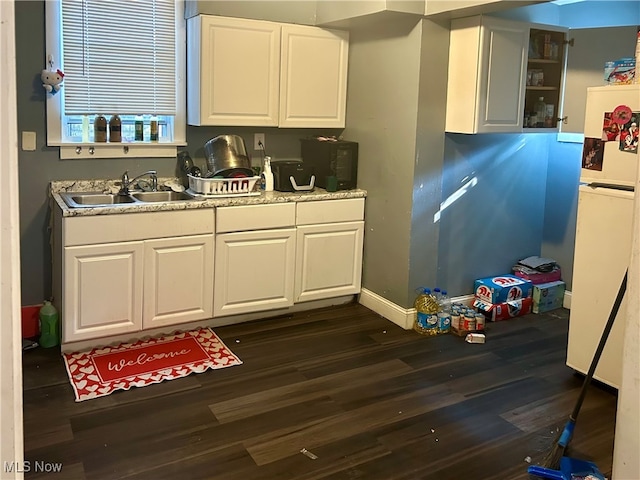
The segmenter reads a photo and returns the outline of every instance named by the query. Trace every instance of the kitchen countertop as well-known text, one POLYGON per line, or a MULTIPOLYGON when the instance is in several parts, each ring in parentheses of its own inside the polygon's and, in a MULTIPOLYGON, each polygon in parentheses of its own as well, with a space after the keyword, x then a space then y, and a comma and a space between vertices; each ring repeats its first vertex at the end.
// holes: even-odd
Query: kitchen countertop
MULTIPOLYGON (((59 193, 64 192, 95 192, 106 193, 117 191, 116 180, 69 180, 67 181, 51 181, 50 186, 51 199, 61 208, 63 217, 104 215, 130 213, 183 210, 231 206, 331 200, 366 197, 367 192, 361 189, 345 190, 330 192, 317 187, 311 192, 262 192, 258 195, 244 196, 240 195, 217 198, 208 198, 168 202, 123 204, 104 206, 87 206, 79 208, 72 208, 67 205, 59 193)), ((158 178, 158 184, 162 185, 179 180, 168 178, 158 178)))

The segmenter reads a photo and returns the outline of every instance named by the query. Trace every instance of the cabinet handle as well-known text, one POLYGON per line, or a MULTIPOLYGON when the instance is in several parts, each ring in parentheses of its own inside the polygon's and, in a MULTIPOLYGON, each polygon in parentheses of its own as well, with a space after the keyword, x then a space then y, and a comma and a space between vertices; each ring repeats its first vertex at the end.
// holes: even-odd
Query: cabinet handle
POLYGON ((572 38, 568 40, 565 40, 563 43, 573 47, 575 42, 575 40, 576 39, 572 38))
POLYGON ((565 116, 561 118, 557 118, 556 121, 559 122, 561 121, 563 124, 567 124, 568 120, 568 116, 565 116))

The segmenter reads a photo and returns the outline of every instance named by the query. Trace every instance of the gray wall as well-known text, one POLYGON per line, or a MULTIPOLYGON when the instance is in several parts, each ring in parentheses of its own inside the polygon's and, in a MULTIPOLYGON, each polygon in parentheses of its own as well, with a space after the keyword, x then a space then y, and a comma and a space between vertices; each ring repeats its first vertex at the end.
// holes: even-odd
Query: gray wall
POLYGON ((578 185, 581 171, 582 149, 582 144, 551 141, 549 145, 549 156, 545 200, 544 227, 541 251, 541 256, 555 259, 562 269, 562 276, 567 285, 567 291, 572 289, 573 261, 577 207, 578 185))
POLYGON ((414 178, 413 183, 413 200, 412 223, 410 237, 410 268, 409 283, 406 288, 407 298, 405 305, 412 305, 416 295, 415 291, 417 287, 442 285, 441 272, 442 260, 439 256, 439 246, 443 242, 440 222, 433 222, 434 215, 440 208, 443 196, 443 168, 445 145, 444 128, 445 124, 447 76, 438 72, 447 72, 449 56, 449 21, 422 20, 420 87, 417 101, 418 105, 417 131, 414 178))
POLYGON ((540 255, 543 233, 549 144, 554 141, 555 134, 502 134, 480 135, 447 134, 443 178, 443 200, 453 196, 458 198, 443 211, 441 217, 439 258, 440 270, 437 283, 455 295, 472 293, 475 278, 510 273, 513 265, 519 260, 531 255, 540 255), (471 185, 462 196, 455 195, 463 185, 471 185))
POLYGON ((528 22, 560 26, 571 29, 597 28, 615 26, 635 26, 640 25, 640 2, 636 0, 583 0, 583 1, 560 5, 545 3, 533 5, 492 13, 492 15, 528 22))
POLYGON ((365 24, 351 30, 350 38, 347 125, 345 136, 359 143, 359 160, 358 185, 368 191, 365 213, 366 224, 363 275, 363 286, 399 305, 407 305, 407 290, 410 268, 410 239, 412 227, 413 198, 419 82, 420 74, 421 28, 419 19, 407 18, 390 24, 365 24))

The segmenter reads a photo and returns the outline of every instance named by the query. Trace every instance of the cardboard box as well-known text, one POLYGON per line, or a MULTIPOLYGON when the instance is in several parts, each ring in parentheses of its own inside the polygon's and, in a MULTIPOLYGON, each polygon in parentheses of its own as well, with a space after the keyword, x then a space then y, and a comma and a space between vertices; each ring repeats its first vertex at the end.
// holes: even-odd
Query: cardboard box
POLYGON ((530 313, 532 309, 533 299, 530 297, 520 299, 496 304, 492 304, 477 298, 474 300, 473 305, 478 311, 484 313, 487 320, 494 321, 508 320, 509 319, 530 313))
POLYGON ((474 287, 474 293, 477 298, 491 304, 498 304, 523 298, 531 297, 533 282, 511 274, 506 274, 501 276, 483 278, 475 280, 474 287))
POLYGON ((604 79, 607 85, 615 84, 619 85, 624 84, 633 84, 635 79, 636 71, 635 58, 623 58, 618 60, 606 62, 604 70, 604 79))
POLYGON ((536 285, 534 285, 532 299, 533 297, 533 313, 542 313, 563 307, 563 302, 565 290, 565 282, 559 281, 555 281, 536 285))

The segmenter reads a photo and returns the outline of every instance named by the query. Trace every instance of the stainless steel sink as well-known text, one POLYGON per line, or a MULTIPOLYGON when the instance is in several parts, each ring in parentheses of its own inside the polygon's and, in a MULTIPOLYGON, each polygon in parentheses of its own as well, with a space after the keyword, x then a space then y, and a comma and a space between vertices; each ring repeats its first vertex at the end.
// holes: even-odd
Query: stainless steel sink
POLYGON ((135 202, 135 199, 127 195, 107 194, 95 192, 83 192, 81 193, 61 193, 61 196, 70 207, 88 207, 105 206, 121 204, 130 204, 135 202))
POLYGON ((128 195, 112 194, 107 194, 99 192, 65 192, 60 194, 67 205, 72 208, 81 208, 137 204, 170 202, 190 200, 194 200, 194 198, 185 192, 163 191, 158 191, 154 192, 134 192, 128 195))
POLYGON ((194 198, 188 194, 184 192, 164 191, 157 191, 155 192, 139 192, 130 194, 132 197, 139 201, 146 202, 168 202, 186 200, 191 200, 194 198))

